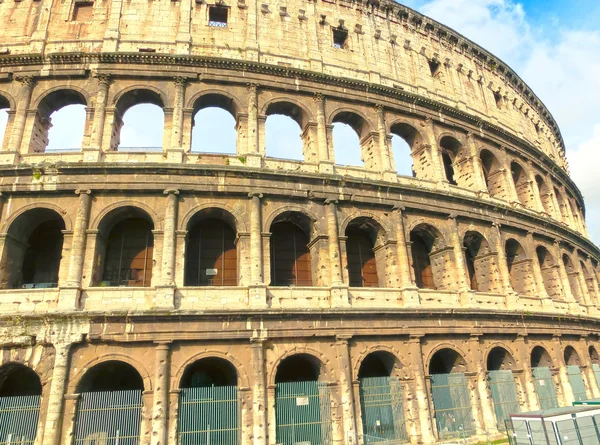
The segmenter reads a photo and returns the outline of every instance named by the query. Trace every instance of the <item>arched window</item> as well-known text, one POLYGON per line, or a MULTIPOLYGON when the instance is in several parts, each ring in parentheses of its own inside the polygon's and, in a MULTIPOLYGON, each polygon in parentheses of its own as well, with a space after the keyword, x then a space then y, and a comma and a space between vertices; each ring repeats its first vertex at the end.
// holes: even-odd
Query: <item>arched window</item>
POLYGON ((65 223, 61 216, 53 210, 45 209, 34 209, 21 214, 11 225, 7 233, 12 236, 7 238, 3 262, 4 266, 3 283, 3 288, 46 288, 58 286, 63 244, 63 230, 65 230, 65 223))
POLYGON ((184 445, 219 443, 234 445, 238 443, 239 431, 239 409, 237 377, 237 372, 231 363, 221 358, 210 357, 198 360, 187 367, 182 378, 180 385, 178 423, 179 444, 184 445))
POLYGON ((413 268, 417 287, 427 289, 437 289, 438 287, 434 276, 434 272, 430 256, 433 250, 436 239, 434 229, 427 227, 421 226, 412 230, 410 234, 413 268))
POLYGON ((33 444, 35 441, 39 419, 40 399, 42 391, 42 387, 39 376, 29 367, 16 363, 9 363, 0 367, 0 442, 10 444, 13 437, 16 441, 11 443, 33 444))
POLYGON ((550 409, 559 407, 551 371, 553 365, 552 360, 546 350, 540 346, 533 347, 531 354, 531 365, 535 389, 538 399, 539 404, 541 409, 550 409))
POLYGON ((4 147, 4 137, 5 137, 8 120, 8 113, 10 105, 7 99, 0 95, 0 148, 4 147))
POLYGON ((111 150, 144 152, 161 151, 163 146, 164 116, 164 104, 161 97, 155 92, 150 90, 140 89, 127 92, 118 100, 115 113, 111 146, 111 150))
POLYGON ((495 256, 490 255, 491 251, 488 242, 482 235, 477 232, 470 231, 465 234, 463 244, 465 251, 465 259, 470 286, 472 290, 482 292, 500 292, 499 281, 497 275, 497 268, 495 256))
POLYGON ((548 215, 555 216, 554 210, 554 206, 551 194, 549 189, 542 177, 540 175, 536 175, 535 178, 536 183, 540 196, 544 210, 548 215))
POLYGON ((560 214, 562 222, 568 225, 571 225, 570 210, 566 203, 562 194, 557 188, 554 188, 554 191, 559 207, 560 214))
POLYGON ((575 402, 580 402, 588 399, 587 393, 583 379, 582 372, 580 367, 581 361, 579 356, 575 349, 571 346, 566 346, 564 353, 564 360, 567 367, 567 373, 569 382, 571 387, 575 402))
POLYGON ((563 254, 562 260, 566 271, 571 292, 576 301, 583 304, 583 290, 580 285, 579 278, 579 274, 570 258, 567 254, 563 254))
POLYGON ((458 173, 455 169, 455 162, 460 150, 460 143, 455 139, 445 135, 440 142, 440 146, 445 176, 446 180, 452 185, 458 185, 458 173))
POLYGON ((544 287, 548 295, 553 298, 559 298, 561 294, 560 278, 555 264, 554 258, 546 248, 542 246, 538 246, 536 249, 537 258, 541 269, 544 287))
POLYGON ((38 108, 31 137, 30 152, 43 152, 47 150, 60 151, 81 150, 86 126, 86 100, 81 93, 74 90, 66 89, 52 92, 41 101, 38 108))
POLYGON ((423 179, 430 179, 430 174, 427 170, 426 166, 427 162, 422 162, 422 158, 415 157, 414 153, 419 150, 423 143, 423 138, 412 126, 402 123, 397 123, 391 126, 390 131, 392 135, 392 149, 397 171, 399 175, 417 177, 423 179))
POLYGON ((185 275, 185 286, 237 286, 237 264, 236 233, 226 222, 216 219, 209 218, 200 221, 193 225, 189 231, 186 250, 185 275))
POLYGON ((308 245, 309 240, 303 229, 291 222, 283 222, 274 223, 271 228, 271 285, 276 286, 312 286, 311 260, 308 245))
POLYGON ((488 383, 494 407, 498 430, 505 430, 505 421, 509 419, 511 413, 520 413, 520 407, 517 389, 513 372, 515 365, 515 361, 509 352, 505 349, 501 347, 495 347, 490 352, 487 359, 488 383))
POLYGON ((491 197, 506 198, 506 188, 504 184, 504 176, 500 166, 500 164, 496 157, 489 151, 484 149, 480 151, 480 156, 484 177, 488 191, 491 197))
POLYGON ((532 274, 531 262, 527 257, 524 250, 519 242, 513 239, 508 239, 505 246, 505 251, 510 278, 511 285, 514 291, 519 294, 529 295, 533 294, 535 289, 532 274))
POLYGON ((233 100, 226 96, 218 94, 207 94, 198 98, 195 102, 193 108, 193 129, 191 135, 191 151, 195 153, 203 153, 236 154, 237 136, 237 117, 238 111, 233 100))
POLYGON ((144 387, 142 378, 134 367, 121 361, 114 360, 101 363, 90 368, 85 374, 79 383, 76 390, 80 397, 76 406, 74 437, 75 443, 81 443, 93 441, 97 443, 115 443, 121 440, 126 440, 130 443, 138 443, 140 436, 140 429, 142 417, 142 394, 144 387))
POLYGON ((597 304, 597 296, 596 289, 594 285, 594 281, 592 276, 590 273, 588 268, 584 262, 580 260, 580 265, 589 295, 590 295, 593 304, 597 304))
POLYGON ((365 120, 357 114, 349 112, 339 112, 333 119, 333 143, 335 155, 335 162, 339 165, 364 166, 368 168, 373 165, 373 160, 365 157, 361 144, 366 143, 362 139, 368 132, 368 126, 365 120))
POLYGON ((270 157, 295 160, 317 161, 315 159, 305 159, 304 153, 308 153, 309 136, 302 133, 307 123, 307 118, 301 108, 293 103, 285 102, 278 102, 268 105, 266 112, 267 118, 265 124, 265 135, 266 155, 270 157))
POLYGON ((511 172, 513 180, 519 201, 523 205, 530 208, 534 208, 534 202, 532 193, 528 177, 524 169, 516 162, 511 162, 511 172))
MULTIPOLYGON (((373 226, 365 223, 362 218, 352 222, 346 230, 346 251, 347 255, 349 284, 352 287, 379 287, 379 282, 377 268, 377 261, 374 249, 374 240, 377 236, 376 230, 373 226)), ((383 257, 379 261, 384 262, 383 257)))

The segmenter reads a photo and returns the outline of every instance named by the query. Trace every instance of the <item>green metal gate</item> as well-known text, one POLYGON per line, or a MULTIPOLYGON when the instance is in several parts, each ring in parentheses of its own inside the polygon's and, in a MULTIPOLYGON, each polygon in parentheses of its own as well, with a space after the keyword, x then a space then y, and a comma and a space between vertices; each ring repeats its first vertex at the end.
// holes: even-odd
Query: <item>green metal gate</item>
POLYGON ((179 401, 178 424, 178 436, 180 445, 236 445, 238 441, 239 409, 238 392, 236 386, 226 386, 212 387, 181 388, 179 401))
POLYGON ((497 421, 497 426, 500 431, 505 430, 505 423, 511 413, 520 413, 520 408, 516 386, 513 373, 511 370, 488 371, 488 381, 497 421))
POLYGON ((600 388, 600 365, 595 363, 591 365, 598 385, 600 388))
POLYGON ((544 410, 558 407, 558 403, 555 388, 550 369, 547 367, 538 367, 532 368, 532 372, 534 381, 535 389, 541 409, 544 410))
POLYGON ((0 397, 0 445, 9 444, 33 444, 35 440, 39 418, 40 400, 41 396, 26 396, 0 397))
POLYGON ((81 394, 77 409, 75 429, 75 444, 87 445, 93 443, 108 445, 138 445, 140 441, 140 428, 142 409, 142 390, 137 390, 123 391, 85 392, 81 394))
POLYGON ((475 434, 475 430, 474 425, 469 393, 469 389, 465 375, 461 373, 453 373, 451 374, 435 374, 431 375, 431 384, 432 396, 434 407, 434 416, 439 437, 442 440, 450 438, 465 437, 469 437, 475 434))
POLYGON ((569 380, 574 397, 574 401, 582 401, 588 399, 586 391, 585 386, 579 366, 575 365, 567 366, 567 372, 569 380))
POLYGON ((364 444, 369 445, 377 444, 384 445, 390 445, 408 442, 408 436, 406 430, 403 407, 403 388, 398 379, 389 377, 373 377, 371 378, 363 378, 359 380, 360 398, 363 426, 364 444))
POLYGON ((278 383, 275 389, 276 439, 277 444, 286 445, 328 445, 332 444, 331 431, 330 398, 328 386, 313 380, 304 382, 294 382, 278 383))

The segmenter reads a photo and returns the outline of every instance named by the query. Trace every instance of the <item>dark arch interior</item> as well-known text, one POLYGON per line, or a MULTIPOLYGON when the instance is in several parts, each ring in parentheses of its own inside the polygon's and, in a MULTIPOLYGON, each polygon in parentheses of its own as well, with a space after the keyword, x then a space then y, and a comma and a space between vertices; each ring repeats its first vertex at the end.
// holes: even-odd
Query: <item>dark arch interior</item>
POLYGON ((522 247, 519 242, 513 239, 509 239, 506 243, 505 249, 509 270, 511 269, 514 262, 522 260, 526 258, 525 253, 522 247))
POLYGON ((391 376, 395 366, 397 366, 398 360, 390 353, 383 351, 378 351, 370 354, 365 358, 361 364, 358 375, 359 378, 382 377, 387 377, 391 376))
POLYGON ((524 172, 522 168, 518 163, 512 161, 511 166, 511 171, 514 182, 517 184, 523 179, 525 178, 524 172))
POLYGON ((357 114, 350 112, 339 112, 333 119, 333 123, 343 123, 348 125, 353 128, 360 138, 362 138, 367 129, 367 124, 363 118, 357 114))
POLYGON ((441 139, 440 144, 442 151, 442 157, 444 168, 446 178, 449 183, 453 185, 457 185, 456 179, 455 177, 454 162, 459 152, 461 145, 457 140, 448 136, 446 136, 441 139))
POLYGON ((408 145, 413 149, 415 145, 419 145, 422 141, 422 139, 420 135, 415 128, 407 124, 403 123, 397 123, 392 125, 390 129, 390 133, 398 136, 405 140, 408 145))
POLYGON ((162 99, 159 94, 151 90, 145 89, 137 89, 125 93, 118 101, 116 107, 122 117, 127 110, 135 105, 146 104, 150 104, 155 105, 161 108, 165 108, 162 99))
POLYGON ((237 116, 237 109, 234 100, 224 95, 212 93, 211 94, 207 94, 200 97, 194 102, 193 109, 193 115, 195 116, 197 112, 203 109, 213 107, 220 108, 228 111, 236 120, 237 116))
POLYGON ((564 360, 567 366, 575 365, 579 366, 581 363, 580 359, 578 354, 573 347, 569 346, 565 348, 564 355, 564 360))
POLYGON ((445 348, 435 353, 430 362, 429 369, 429 374, 440 374, 459 373, 463 373, 467 371, 467 364, 463 357, 453 349, 445 348))
POLYGON ((600 366, 600 356, 598 353, 598 352, 594 346, 590 346, 589 349, 589 355, 591 360, 593 364, 599 364, 600 366))
POLYGON ((356 226, 346 228, 346 243, 349 283, 350 287, 378 287, 378 282, 376 262, 373 242, 369 232, 356 226))
POLYGON ((446 180, 452 185, 457 185, 455 178, 455 173, 452 159, 448 153, 445 150, 442 154, 442 158, 444 169, 446 180))
POLYGON ((183 388, 221 386, 237 386, 237 372, 234 366, 229 361, 219 358, 211 357, 198 360, 187 367, 184 373, 180 385, 183 388))
POLYGON ((274 222, 271 227, 271 284, 275 286, 312 286, 312 281, 311 262, 310 253, 308 247, 309 239, 304 230, 299 226, 293 222, 296 215, 291 215, 292 219, 274 222))
POLYGON ((480 284, 477 279, 476 266, 476 260, 478 256, 489 252, 489 247, 486 240, 484 239, 482 235, 476 232, 466 232, 463 242, 465 249, 465 258, 470 286, 472 290, 480 291, 480 284))
POLYGON ((40 378, 33 370, 26 366, 19 364, 8 364, 0 367, 0 397, 28 396, 35 395, 41 395, 42 389, 40 378))
POLYGON ((305 114, 301 108, 297 105, 290 102, 281 101, 283 102, 278 102, 272 103, 267 107, 266 112, 266 116, 277 115, 282 115, 287 116, 293 119, 300 127, 302 129, 306 123, 307 119, 305 118, 305 114))
POLYGON ((422 230, 418 228, 410 232, 410 237, 413 265, 417 287, 428 289, 436 289, 430 257, 429 256, 433 248, 435 241, 434 236, 427 230, 422 230))
POLYGON ((77 387, 77 393, 86 392, 120 391, 127 390, 144 390, 143 379, 134 367, 124 362, 114 360, 101 363, 94 366, 86 372, 77 387))
POLYGON ((575 272, 573 264, 571 260, 567 254, 563 254, 563 263, 566 269, 567 273, 575 272))
POLYGON ((307 354, 297 354, 286 358, 279 364, 275 379, 276 383, 311 381, 318 381, 320 376, 321 368, 321 362, 316 358, 307 354))
POLYGON ((538 367, 552 367, 552 361, 549 354, 544 348, 540 346, 536 346, 532 351, 531 356, 531 365, 533 368, 538 367))
POLYGON ((61 90, 55 91, 46 96, 40 103, 38 111, 40 115, 45 118, 49 118, 52 113, 68 105, 87 105, 85 97, 80 92, 69 89, 65 89, 61 90))
POLYGON ((487 363, 487 367, 488 371, 509 370, 513 369, 515 365, 515 362, 511 354, 505 349, 501 347, 495 347, 490 352, 488 356, 487 363))
POLYGON ((536 249, 536 252, 540 266, 543 268, 551 267, 554 263, 554 261, 551 255, 546 248, 542 246, 538 246, 536 249))
POLYGON ((10 104, 8 100, 8 99, 1 95, 0 96, 0 110, 7 109, 11 108, 10 107, 10 104))

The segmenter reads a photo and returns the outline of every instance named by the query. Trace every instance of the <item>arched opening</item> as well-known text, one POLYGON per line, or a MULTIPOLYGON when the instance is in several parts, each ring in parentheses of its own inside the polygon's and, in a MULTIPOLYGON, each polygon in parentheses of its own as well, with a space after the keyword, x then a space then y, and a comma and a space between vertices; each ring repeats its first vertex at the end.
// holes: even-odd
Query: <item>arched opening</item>
POLYGON ((595 377, 596 382, 600 387, 600 355, 597 350, 594 346, 590 346, 588 349, 589 355, 592 365, 592 369, 595 377))
POLYGON ((208 357, 197 361, 189 365, 184 372, 180 385, 178 423, 178 443, 188 445, 218 443, 234 445, 238 443, 239 431, 239 420, 238 381, 236 368, 228 361, 220 358, 208 357))
POLYGON ((283 360, 278 366, 275 377, 275 406, 276 428, 276 443, 286 445, 293 445, 299 442, 309 442, 316 445, 323 445, 331 443, 332 437, 330 406, 330 397, 327 385, 320 382, 322 363, 314 356, 307 354, 295 354, 283 360))
POLYGON ((33 370, 26 366, 16 363, 9 363, 0 367, 0 442, 8 444, 13 439, 12 443, 33 444, 35 440, 39 418, 40 401, 42 390, 40 378, 33 370))
POLYGON ((8 230, 8 236, 5 242, 5 252, 2 260, 3 266, 2 284, 3 288, 50 288, 58 286, 63 244, 63 232, 65 228, 65 223, 61 216, 53 210, 42 208, 30 210, 17 217, 8 230))
POLYGON ((532 274, 531 261, 527 257, 524 250, 519 242, 514 239, 507 239, 505 247, 505 251, 512 289, 518 294, 529 295, 534 293, 534 284, 532 274))
POLYGON ((551 370, 553 365, 551 357, 545 349, 539 345, 533 348, 531 355, 531 365, 535 389, 538 399, 539 404, 541 409, 549 409, 558 407, 558 402, 551 370))
POLYGON ((122 361, 112 360, 95 365, 86 372, 79 383, 76 390, 80 395, 77 405, 76 412, 74 435, 75 443, 116 443, 120 440, 126 440, 130 443, 138 443, 140 436, 140 427, 142 416, 142 393, 144 389, 143 379, 134 367, 122 361))
POLYGON ((555 197, 558 203, 561 219, 561 221, 570 226, 571 224, 569 207, 568 207, 562 194, 557 188, 554 188, 555 197))
POLYGON ((193 105, 193 128, 191 134, 191 151, 195 153, 203 152, 207 153, 230 154, 236 154, 237 150, 237 120, 238 110, 233 100, 226 96, 218 94, 207 94, 198 98, 193 105))
POLYGON ((364 157, 363 146, 369 142, 362 139, 368 134, 368 126, 365 120, 357 114, 350 112, 339 112, 333 119, 333 126, 332 135, 335 158, 335 163, 339 165, 358 166, 364 166, 368 168, 373 165, 373 159, 364 157))
POLYGON ((417 177, 423 179, 430 179, 430 175, 423 164, 428 164, 421 162, 420 158, 413 157, 415 152, 418 152, 423 143, 423 139, 416 129, 407 124, 401 123, 397 123, 391 126, 390 131, 392 135, 392 149, 397 171, 399 175, 417 177))
POLYGON ((530 208, 534 208, 534 202, 530 186, 528 177, 524 169, 518 163, 513 161, 511 164, 511 172, 518 198, 521 204, 525 206, 530 208))
POLYGON ((438 351, 432 356, 429 366, 429 371, 431 379, 431 387, 434 410, 434 417, 440 441, 459 437, 469 437, 475 434, 470 397, 470 393, 465 374, 468 370, 466 361, 459 353, 452 349, 445 348, 438 351))
POLYGON ((563 254, 562 259, 565 270, 567 274, 569 284, 571 292, 576 301, 582 304, 584 303, 583 296, 583 290, 580 285, 579 274, 570 258, 567 254, 563 254))
POLYGON ((185 267, 185 277, 184 281, 186 286, 237 286, 237 270, 238 264, 237 257, 236 232, 229 223, 219 217, 223 212, 215 209, 214 211, 202 212, 190 221, 186 246, 185 267))
POLYGON ((382 230, 377 223, 368 218, 358 218, 351 222, 346 229, 345 233, 346 239, 346 247, 347 263, 349 283, 350 287, 380 287, 378 268, 384 272, 385 268, 385 251, 382 249, 377 249, 375 245, 382 230))
POLYGON ((6 130, 8 123, 8 112, 10 108, 10 104, 8 100, 0 94, 0 148, 4 147, 4 138, 6 134, 6 130))
POLYGON ((97 271, 103 271, 98 281, 100 286, 122 286, 145 287, 151 286, 153 267, 154 238, 152 232, 154 228, 151 218, 143 210, 133 207, 122 207, 111 212, 100 224, 99 231, 101 235, 97 239, 97 271))
POLYGON ((398 368, 402 366, 395 356, 385 351, 378 351, 367 355, 361 364, 358 375, 363 431, 366 445, 384 442, 395 443, 400 443, 408 441, 408 436, 405 425, 403 395, 404 390, 397 375, 398 368))
POLYGON ((116 105, 111 143, 111 149, 120 151, 151 152, 162 151, 163 143, 164 119, 164 104, 162 99, 155 91, 143 89, 136 89, 128 92, 121 96, 116 105))
POLYGON ((475 291, 482 292, 500 292, 498 276, 497 256, 493 255, 486 239, 478 232, 469 231, 465 234, 463 242, 465 260, 468 276, 470 288, 475 291))
POLYGON ((513 372, 515 365, 515 361, 509 352, 505 349, 501 347, 495 347, 490 352, 487 360, 488 382, 496 416, 497 426, 499 430, 505 430, 505 421, 509 419, 511 413, 516 413, 520 412, 520 408, 517 389, 513 372))
MULTIPOLYGON (((412 259, 415 282, 418 288, 427 289, 436 289, 440 287, 441 279, 435 273, 438 269, 434 270, 432 259, 432 255, 435 255, 434 246, 439 243, 437 231, 430 226, 420 225, 411 231, 410 236, 412 259)), ((439 265, 443 267, 444 260, 439 265)))
POLYGON ((77 151, 81 150, 86 127, 86 100, 82 94, 74 90, 67 89, 51 92, 40 103, 35 117, 30 146, 30 152, 39 153, 46 151, 77 151))
POLYGON ((448 136, 444 136, 440 142, 440 146, 444 170, 446 180, 452 185, 458 185, 458 173, 456 170, 456 162, 461 146, 457 140, 448 136))
POLYGON ((548 295, 552 298, 560 298, 561 294, 560 277, 553 257, 547 249, 542 246, 538 246, 536 249, 537 258, 541 269, 544 287, 548 295))
POLYGON ((504 176, 499 162, 495 156, 488 150, 483 149, 480 153, 480 158, 484 177, 488 191, 491 197, 502 198, 506 198, 506 188, 504 184, 504 176))
POLYGON ((574 401, 578 402, 589 399, 588 398, 580 367, 581 361, 579 356, 575 349, 571 346, 567 346, 564 351, 564 360, 567 367, 567 374, 574 398, 574 401))
POLYGON ((555 216, 554 210, 554 206, 551 193, 548 187, 543 179, 540 175, 536 175, 535 178, 543 208, 546 213, 551 216, 555 216))
POLYGON ((266 110, 267 117, 265 123, 265 150, 268 157, 314 162, 317 159, 305 159, 304 153, 308 153, 309 136, 305 129, 308 120, 303 111, 300 107, 292 103, 286 102, 277 102, 269 105, 266 110))
POLYGON ((271 251, 271 286, 312 286, 311 253, 308 246, 311 223, 306 216, 297 212, 286 212, 275 219, 271 226, 271 237, 270 241, 271 251))
POLYGON ((594 280, 588 268, 584 262, 580 260, 580 265, 583 275, 587 290, 591 300, 591 304, 597 304, 598 298, 595 285, 594 284, 594 280))

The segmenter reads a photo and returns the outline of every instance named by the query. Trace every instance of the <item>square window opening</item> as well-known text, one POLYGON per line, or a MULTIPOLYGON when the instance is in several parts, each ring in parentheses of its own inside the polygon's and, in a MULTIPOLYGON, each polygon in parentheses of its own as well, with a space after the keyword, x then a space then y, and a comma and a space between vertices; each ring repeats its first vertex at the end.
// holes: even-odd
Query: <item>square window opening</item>
POLYGON ((440 67, 441 66, 440 62, 433 60, 428 61, 428 62, 432 77, 433 76, 434 77, 439 73, 440 67))
POLYGON ((340 28, 334 28, 333 31, 333 46, 336 48, 344 48, 346 44, 348 36, 348 31, 344 29, 340 28))
POLYGON ((502 95, 498 92, 494 92, 494 97, 496 104, 498 108, 502 108, 503 102, 503 100, 502 95))
POLYGON ((228 8, 221 6, 209 6, 209 26, 218 27, 227 27, 228 13, 228 8))
POLYGON ((74 6, 73 16, 72 21, 83 21, 85 22, 92 21, 93 17, 93 2, 77 2, 74 6))

